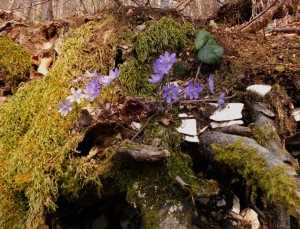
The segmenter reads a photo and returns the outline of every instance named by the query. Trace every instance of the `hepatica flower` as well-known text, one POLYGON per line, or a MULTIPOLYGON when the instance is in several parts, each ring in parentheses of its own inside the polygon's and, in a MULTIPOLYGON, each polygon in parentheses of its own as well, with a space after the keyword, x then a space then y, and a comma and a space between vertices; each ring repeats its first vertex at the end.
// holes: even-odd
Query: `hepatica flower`
POLYGON ((198 85, 198 83, 193 84, 192 82, 189 82, 188 86, 184 89, 184 93, 188 95, 190 99, 197 99, 199 95, 199 93, 203 91, 203 88, 198 85))
POLYGON ((71 90, 71 95, 67 97, 67 101, 68 100, 73 103, 75 101, 79 104, 81 103, 81 99, 86 98, 86 94, 85 96, 82 92, 82 89, 80 89, 76 90, 76 89, 72 87, 71 90))
POLYGON ((219 110, 225 102, 223 98, 225 97, 225 93, 222 93, 218 98, 217 102, 218 104, 218 105, 219 110))
POLYGON ((173 100, 177 99, 179 95, 179 87, 174 85, 172 82, 170 86, 165 86, 163 87, 164 93, 162 97, 165 99, 166 99, 167 103, 169 103, 173 100))
POLYGON ((92 73, 86 70, 86 71, 84 75, 84 76, 89 78, 93 78, 97 77, 97 69, 95 69, 92 73))
POLYGON ((159 82, 163 79, 161 78, 163 77, 158 74, 155 74, 151 75, 151 78, 147 80, 151 83, 154 84, 160 83, 159 82))
POLYGON ((209 91, 212 93, 210 94, 214 94, 214 75, 212 74, 210 74, 208 80, 208 85, 209 91))
POLYGON ((92 101, 97 97, 99 96, 100 90, 100 85, 94 80, 90 81, 92 82, 87 82, 86 85, 86 89, 84 89, 84 90, 86 97, 87 98, 92 101))
POLYGON ((118 78, 120 71, 118 68, 115 68, 115 70, 111 70, 109 71, 109 75, 107 76, 103 76, 99 78, 101 79, 99 79, 101 84, 106 85, 110 85, 112 82, 113 81, 117 78, 118 78))
POLYGON ((61 113, 61 115, 65 116, 69 113, 68 112, 72 111, 72 103, 67 100, 63 100, 63 102, 58 104, 59 108, 59 113, 61 113))
POLYGON ((161 62, 160 59, 157 59, 154 64, 154 70, 155 74, 160 75, 161 77, 165 74, 167 74, 169 70, 170 70, 168 66, 165 62, 161 62))
POLYGON ((160 55, 160 62, 165 63, 167 66, 168 72, 171 69, 173 64, 175 63, 176 59, 176 53, 172 53, 170 56, 169 52, 165 51, 164 55, 160 55))

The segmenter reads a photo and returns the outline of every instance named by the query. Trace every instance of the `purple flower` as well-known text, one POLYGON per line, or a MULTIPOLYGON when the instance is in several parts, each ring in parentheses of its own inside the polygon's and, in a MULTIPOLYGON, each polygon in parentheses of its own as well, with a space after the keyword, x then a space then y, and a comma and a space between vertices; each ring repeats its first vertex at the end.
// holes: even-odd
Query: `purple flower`
POLYGON ((168 72, 171 69, 173 64, 175 63, 176 59, 176 53, 172 53, 171 56, 166 50, 164 54, 165 55, 160 55, 160 59, 159 59, 161 63, 163 63, 167 64, 168 68, 168 72))
POLYGON ((161 78, 163 77, 158 74, 155 74, 151 75, 151 78, 147 80, 151 83, 154 84, 160 83, 159 82, 163 79, 161 78))
POLYGON ((63 100, 63 102, 58 104, 58 105, 60 109, 59 108, 59 113, 61 113, 61 115, 66 116, 68 112, 72 111, 72 103, 67 100, 63 100))
POLYGON ((97 97, 99 96, 100 90, 100 85, 94 80, 90 81, 92 82, 87 82, 86 85, 86 89, 84 89, 84 91, 86 95, 87 98, 92 101, 97 97))
POLYGON ((87 97, 82 93, 82 89, 80 89, 76 90, 76 89, 72 87, 71 90, 71 94, 73 94, 67 97, 67 98, 70 102, 74 102, 75 101, 79 104, 81 103, 81 99, 82 99, 87 97))
POLYGON ((214 75, 212 74, 210 74, 208 80, 208 87, 211 93, 214 94, 214 75))
POLYGON ((107 76, 100 76, 99 80, 100 82, 100 84, 106 85, 110 85, 114 79, 115 80, 117 78, 118 78, 120 71, 118 68, 115 68, 115 70, 111 70, 109 71, 109 75, 107 76))
POLYGON ((84 75, 85 77, 92 78, 96 78, 97 76, 97 69, 95 69, 92 74, 91 72, 90 72, 86 70, 85 74, 84 75))
POLYGON ((225 97, 225 93, 222 93, 218 98, 217 102, 218 104, 218 105, 219 110, 225 102, 223 98, 225 97))
POLYGON ((164 63, 166 62, 161 62, 160 59, 157 59, 154 64, 154 70, 155 74, 157 74, 161 76, 161 77, 165 74, 167 74, 170 69, 169 68, 168 64, 164 63))
POLYGON ((195 83, 194 86, 192 82, 189 82, 188 86, 184 89, 184 93, 188 95, 190 98, 191 99, 197 99, 200 92, 202 92, 203 88, 201 87, 199 87, 198 83, 195 83))
POLYGON ((170 103, 172 99, 173 100, 177 99, 179 95, 179 87, 174 85, 172 82, 170 86, 165 86, 163 87, 164 93, 162 97, 165 99, 166 97, 167 103, 170 103))

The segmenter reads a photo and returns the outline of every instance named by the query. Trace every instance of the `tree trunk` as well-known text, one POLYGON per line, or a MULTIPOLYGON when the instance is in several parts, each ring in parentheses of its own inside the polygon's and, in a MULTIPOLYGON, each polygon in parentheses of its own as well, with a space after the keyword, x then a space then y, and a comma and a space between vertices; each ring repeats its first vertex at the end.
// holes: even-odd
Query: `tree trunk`
POLYGON ((80 5, 83 11, 83 14, 87 14, 88 12, 84 3, 83 4, 83 0, 79 0, 80 5))
POLYGON ((54 20, 53 5, 53 4, 52 0, 48 0, 47 5, 47 20, 54 20))

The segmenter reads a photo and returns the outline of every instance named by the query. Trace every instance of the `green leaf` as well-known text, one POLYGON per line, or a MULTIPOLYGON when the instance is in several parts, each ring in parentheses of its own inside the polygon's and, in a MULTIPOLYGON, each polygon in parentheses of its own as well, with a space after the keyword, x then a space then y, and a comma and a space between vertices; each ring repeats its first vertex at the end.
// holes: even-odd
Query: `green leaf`
POLYGON ((207 31, 204 29, 203 29, 199 31, 196 37, 194 42, 195 46, 196 49, 198 50, 205 46, 207 42, 211 39, 211 34, 207 31))
POLYGON ((211 44, 207 43, 198 53, 198 58, 203 62, 207 64, 214 64, 218 62, 222 57, 224 53, 224 49, 222 46, 215 44, 211 44))

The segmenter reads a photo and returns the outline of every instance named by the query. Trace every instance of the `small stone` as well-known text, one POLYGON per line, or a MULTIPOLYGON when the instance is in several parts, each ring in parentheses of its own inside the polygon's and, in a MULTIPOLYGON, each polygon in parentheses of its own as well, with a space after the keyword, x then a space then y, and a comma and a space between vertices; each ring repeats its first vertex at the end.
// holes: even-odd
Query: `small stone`
POLYGON ((222 200, 218 201, 216 205, 219 207, 226 206, 226 200, 224 199, 220 199, 222 200))
POLYGON ((255 92, 256 93, 262 96, 264 96, 270 91, 272 87, 268 85, 250 85, 252 86, 248 86, 246 90, 249 91, 255 92))
POLYGON ((218 121, 228 121, 232 120, 241 119, 242 117, 242 113, 241 113, 244 106, 244 104, 242 103, 227 103, 224 107, 224 108, 216 110, 210 117, 211 120, 218 121))
POLYGON ((141 124, 137 122, 132 122, 131 125, 132 129, 137 130, 139 130, 141 128, 141 124))

